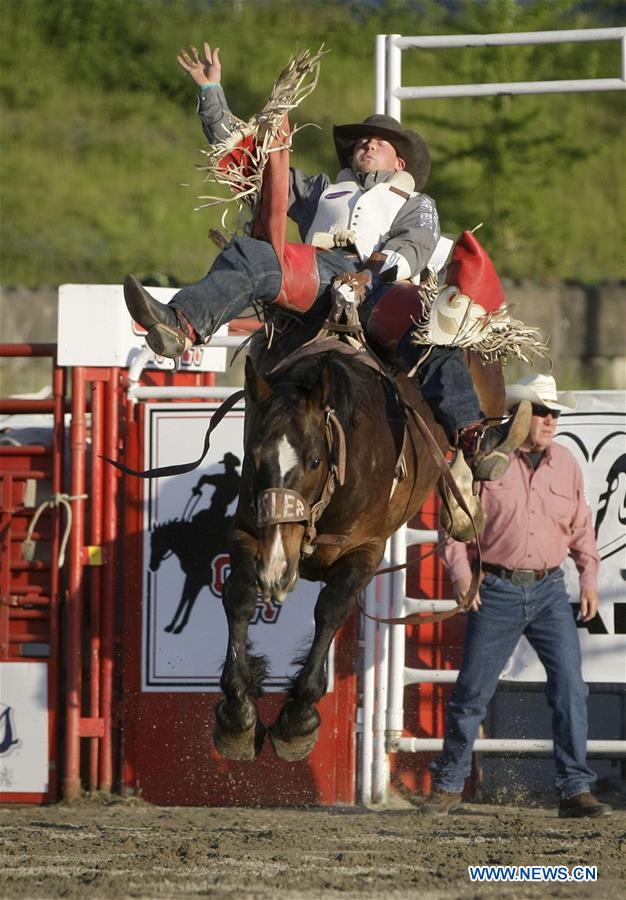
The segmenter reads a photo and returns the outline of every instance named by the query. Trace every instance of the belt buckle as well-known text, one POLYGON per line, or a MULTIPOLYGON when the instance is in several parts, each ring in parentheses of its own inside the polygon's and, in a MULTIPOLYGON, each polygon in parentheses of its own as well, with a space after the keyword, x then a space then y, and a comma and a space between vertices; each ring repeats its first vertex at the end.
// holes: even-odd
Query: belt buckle
POLYGON ((526 586, 534 583, 536 579, 534 570, 528 569, 517 569, 512 572, 511 579, 511 583, 517 586, 526 586))

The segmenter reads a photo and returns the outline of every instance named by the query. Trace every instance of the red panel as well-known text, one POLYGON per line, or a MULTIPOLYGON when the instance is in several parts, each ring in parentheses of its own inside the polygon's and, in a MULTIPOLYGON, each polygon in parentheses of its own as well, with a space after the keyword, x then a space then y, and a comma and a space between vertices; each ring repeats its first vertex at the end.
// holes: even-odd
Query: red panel
MULTIPOLYGON (((320 739, 309 759, 298 763, 287 763, 276 758, 267 741, 260 756, 253 762, 237 763, 223 759, 214 750, 211 737, 218 694, 138 694, 132 707, 135 720, 134 747, 125 744, 125 760, 132 763, 134 778, 126 783, 148 801, 165 805, 236 805, 255 806, 329 805, 354 802, 354 724, 356 701, 354 677, 337 677, 335 691, 323 699, 319 706, 323 721, 320 739)), ((259 701, 260 715, 265 722, 272 723, 285 696, 279 694, 268 694, 259 701)), ((343 643, 354 643, 344 631, 343 643)))
MULTIPOLYGON (((406 638, 406 665, 415 668, 444 669, 458 669, 460 664, 466 617, 459 614, 443 622, 408 627, 406 638)), ((405 734, 420 737, 443 737, 446 705, 453 689, 453 684, 423 684, 407 686, 404 693, 405 713, 405 734)), ((407 596, 434 599, 452 599, 452 587, 439 556, 434 554, 407 571, 407 596)), ((431 790, 431 774, 428 767, 437 754, 431 753, 402 753, 391 755, 392 781, 399 782, 411 791, 426 795, 431 790)), ((439 499, 434 491, 410 525, 415 528, 433 530, 438 528, 439 499)), ((433 546, 422 545, 408 551, 408 559, 415 558, 433 546)))
POLYGON ((19 792, 12 793, 0 792, 0 802, 3 804, 16 804, 20 805, 25 804, 33 804, 42 805, 47 803, 50 799, 49 794, 31 792, 17 793, 19 792))

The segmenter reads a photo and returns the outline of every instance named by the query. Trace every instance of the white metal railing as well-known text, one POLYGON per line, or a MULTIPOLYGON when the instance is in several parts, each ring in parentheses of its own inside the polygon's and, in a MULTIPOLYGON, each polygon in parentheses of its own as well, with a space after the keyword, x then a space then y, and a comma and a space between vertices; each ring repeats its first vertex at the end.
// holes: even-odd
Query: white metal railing
MULTIPOLYGON (((375 622, 366 617, 364 626, 363 691, 361 723, 360 796, 364 804, 384 802, 387 797, 390 773, 388 752, 390 736, 401 737, 404 726, 405 629, 403 625, 394 626, 375 622)), ((365 609, 368 614, 385 618, 399 616, 409 611, 441 611, 456 605, 451 601, 410 600, 406 607, 406 571, 401 570, 372 580, 365 592, 365 609)), ((403 525, 388 541, 382 567, 406 561, 406 543, 417 544, 431 543, 437 540, 437 531, 410 529, 403 525)))
MULTIPOLYGON (((496 751, 498 755, 540 754, 551 755, 553 748, 553 741, 546 739, 477 739, 474 744, 474 751, 486 753, 496 751)), ((395 752, 438 752, 442 750, 444 740, 440 738, 397 737, 390 744, 390 749, 395 752)), ((614 740, 588 740, 587 745, 587 756, 611 756, 617 758, 626 758, 626 741, 614 740)))
POLYGON ((387 114, 401 120, 401 100, 506 95, 625 90, 626 86, 626 27, 578 29, 556 31, 489 34, 445 35, 403 37, 398 34, 379 34, 376 39, 376 112, 387 114), (621 46, 621 74, 615 77, 521 82, 422 86, 402 86, 401 79, 402 50, 411 49, 431 49, 537 45, 538 44, 619 41, 621 46))
MULTIPOLYGON (((413 99, 492 96, 502 94, 529 94, 615 90, 626 90, 626 28, 614 28, 471 35, 444 35, 404 37, 398 34, 379 34, 376 39, 376 79, 375 112, 391 115, 401 120, 401 100, 413 99), (408 49, 430 49, 528 45, 607 41, 619 40, 621 48, 621 74, 615 78, 561 80, 473 85, 439 85, 423 87, 402 87, 401 78, 402 51, 408 49)), ((388 752, 441 750, 442 739, 403 737, 404 721, 404 689, 407 684, 455 682, 459 673, 455 670, 418 670, 405 667, 405 626, 391 626, 366 619, 364 627, 364 667, 361 727, 361 800, 364 804, 385 802, 389 781, 388 752), (383 715, 386 721, 386 741, 382 736, 383 715)), ((451 608, 453 600, 427 601, 406 599, 406 582, 404 570, 375 580, 365 592, 365 607, 368 613, 385 617, 396 617, 414 611, 443 611, 451 608)), ((508 753, 547 753, 552 746, 552 741, 481 739, 476 742, 474 750, 508 753)), ((435 542, 436 532, 422 532, 404 527, 389 540, 385 560, 394 564, 406 561, 406 544, 435 542)), ((588 741, 589 753, 608 753, 613 756, 626 756, 626 741, 588 741)))
MULTIPOLYGON (((155 358, 155 354, 148 346, 144 346, 139 353, 129 368, 127 395, 132 402, 148 399, 196 398, 217 399, 226 398, 242 387, 240 386, 145 386, 138 385, 145 366, 155 358)), ((211 347, 237 347, 249 339, 249 335, 236 336, 215 334, 211 341, 211 347)))
POLYGON ((129 386, 128 391, 129 396, 137 400, 144 399, 193 398, 218 399, 225 398, 242 388, 231 386, 129 386))

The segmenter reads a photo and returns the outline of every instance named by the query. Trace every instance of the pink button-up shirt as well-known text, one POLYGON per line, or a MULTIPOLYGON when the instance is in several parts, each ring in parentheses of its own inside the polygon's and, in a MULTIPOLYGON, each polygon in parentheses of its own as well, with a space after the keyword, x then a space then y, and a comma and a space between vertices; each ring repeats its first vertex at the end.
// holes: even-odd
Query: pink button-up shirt
MULTIPOLYGON (((511 569, 532 569, 537 571, 561 565, 570 551, 578 570, 581 589, 597 590, 597 577, 599 561, 590 508, 585 498, 582 471, 570 451, 554 442, 546 450, 536 470, 529 463, 524 452, 516 451, 504 476, 497 481, 480 483, 480 498, 488 519, 480 541, 483 562, 511 569)), ((440 553, 453 581, 470 578, 475 546, 448 539, 440 553)))

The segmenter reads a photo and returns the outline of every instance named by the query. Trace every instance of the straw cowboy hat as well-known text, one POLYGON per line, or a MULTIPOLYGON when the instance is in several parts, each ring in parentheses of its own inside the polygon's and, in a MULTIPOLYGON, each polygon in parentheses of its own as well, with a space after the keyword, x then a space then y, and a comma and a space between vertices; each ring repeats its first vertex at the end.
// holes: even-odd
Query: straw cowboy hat
POLYGON ((381 138, 391 143, 398 155, 405 162, 405 169, 415 180, 415 189, 419 191, 426 184, 431 168, 430 156, 426 143, 417 132, 403 129, 400 122, 391 116, 380 114, 376 114, 367 118, 361 123, 334 125, 333 134, 337 154, 342 168, 349 167, 354 145, 359 138, 372 136, 381 138))
POLYGON ((522 379, 517 383, 506 387, 505 401, 508 409, 524 400, 528 400, 532 403, 544 406, 555 411, 574 411, 577 405, 574 393, 570 391, 561 393, 560 398, 557 394, 555 379, 550 375, 536 374, 522 379))

